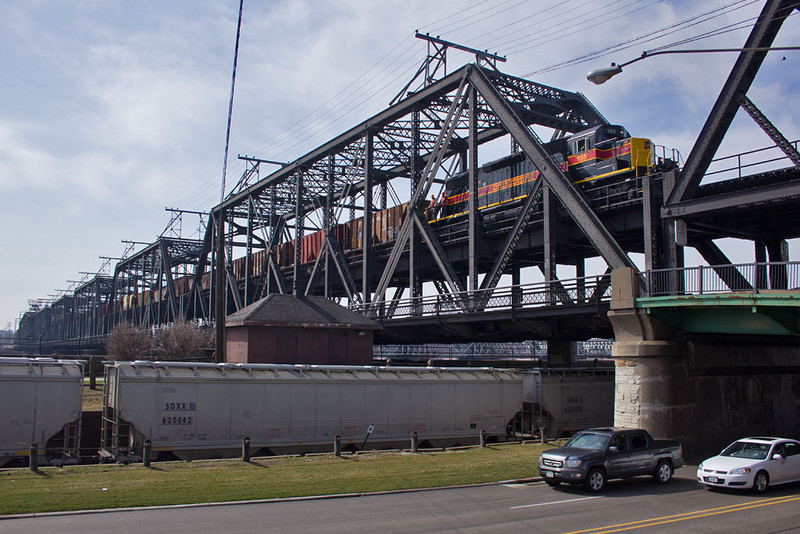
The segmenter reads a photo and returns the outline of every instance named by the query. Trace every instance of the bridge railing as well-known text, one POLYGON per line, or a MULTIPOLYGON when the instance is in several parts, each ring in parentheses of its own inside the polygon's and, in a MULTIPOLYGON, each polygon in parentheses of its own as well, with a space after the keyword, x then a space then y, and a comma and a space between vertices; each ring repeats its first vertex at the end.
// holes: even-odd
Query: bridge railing
POLYGON ((351 305, 350 309, 373 319, 394 319, 421 316, 436 316, 545 307, 597 304, 611 300, 610 275, 595 276, 548 282, 546 281, 492 289, 430 295, 393 301, 381 301, 355 305, 351 305))
POLYGON ((685 267, 687 268, 653 270, 644 272, 645 284, 645 296, 696 295, 731 292, 749 292, 756 293, 767 290, 800 289, 800 262, 771 262, 767 263, 732 264, 728 265, 685 267))
MULTIPOLYGON (((772 168, 791 160, 775 145, 770 145, 765 147, 737 154, 722 157, 712 160, 709 171, 705 173, 706 177, 717 175, 723 175, 728 178, 734 176, 741 178, 747 174, 751 174, 757 170, 761 171, 772 168)), ((793 149, 798 150, 799 139, 789 143, 795 148, 793 149)))

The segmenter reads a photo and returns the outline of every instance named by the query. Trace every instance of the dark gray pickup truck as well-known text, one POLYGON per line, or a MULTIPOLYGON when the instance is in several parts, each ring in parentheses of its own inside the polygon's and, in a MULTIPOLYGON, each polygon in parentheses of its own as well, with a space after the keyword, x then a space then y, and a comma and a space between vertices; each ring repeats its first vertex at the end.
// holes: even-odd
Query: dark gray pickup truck
POLYGON ((562 482, 578 485, 583 485, 592 492, 601 492, 609 479, 626 478, 641 475, 652 475, 656 482, 663 484, 671 480, 673 471, 684 464, 681 444, 676 440, 655 440, 643 429, 596 428, 576 433, 564 447, 547 450, 541 454, 538 465, 540 476, 551 486, 557 486, 562 482))

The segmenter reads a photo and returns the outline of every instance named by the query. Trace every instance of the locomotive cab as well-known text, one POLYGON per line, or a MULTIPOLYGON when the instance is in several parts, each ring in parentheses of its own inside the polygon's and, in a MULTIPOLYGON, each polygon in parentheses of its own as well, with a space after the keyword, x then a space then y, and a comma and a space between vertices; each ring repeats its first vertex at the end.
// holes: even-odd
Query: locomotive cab
POLYGON ((577 182, 600 178, 608 175, 638 167, 643 166, 646 174, 646 168, 649 163, 650 141, 645 139, 633 139, 624 127, 616 125, 600 125, 572 135, 567 144, 568 149, 569 173, 577 182))

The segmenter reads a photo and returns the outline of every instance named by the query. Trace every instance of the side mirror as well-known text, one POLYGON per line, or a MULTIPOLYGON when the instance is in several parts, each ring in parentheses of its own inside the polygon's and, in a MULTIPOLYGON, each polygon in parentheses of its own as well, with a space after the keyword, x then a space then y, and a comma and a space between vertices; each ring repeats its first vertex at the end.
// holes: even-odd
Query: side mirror
POLYGON ((613 446, 613 445, 609 447, 609 452, 615 454, 619 452, 619 448, 617 446, 613 446))
POLYGON ((776 460, 783 461, 784 459, 783 455, 782 455, 779 453, 774 453, 772 457, 772 460, 776 460))

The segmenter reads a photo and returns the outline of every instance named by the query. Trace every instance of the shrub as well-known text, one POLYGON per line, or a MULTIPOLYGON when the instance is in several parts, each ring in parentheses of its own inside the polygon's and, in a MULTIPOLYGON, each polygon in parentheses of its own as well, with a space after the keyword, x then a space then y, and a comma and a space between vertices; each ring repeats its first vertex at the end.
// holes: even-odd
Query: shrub
POLYGON ((134 327, 130 322, 123 322, 116 326, 109 336, 106 345, 108 357, 113 360, 126 360, 149 359, 152 353, 152 339, 149 330, 145 330, 134 327))
POLYGON ((214 338, 211 330, 199 327, 195 323, 179 321, 156 332, 154 342, 154 348, 157 358, 163 360, 191 360, 204 359, 207 355, 209 350, 214 347, 214 338))

